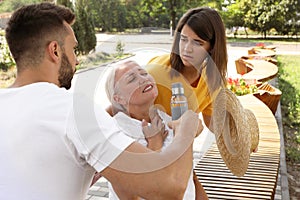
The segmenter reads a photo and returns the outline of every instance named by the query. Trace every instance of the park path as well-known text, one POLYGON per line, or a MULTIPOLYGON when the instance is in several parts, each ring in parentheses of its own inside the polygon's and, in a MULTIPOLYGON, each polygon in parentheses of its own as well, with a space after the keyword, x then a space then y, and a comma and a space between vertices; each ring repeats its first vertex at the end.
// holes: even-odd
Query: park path
MULTIPOLYGON (((97 44, 96 51, 104 51, 108 53, 114 53, 115 51, 116 45, 119 41, 125 44, 125 51, 131 51, 135 49, 150 47, 159 48, 164 49, 169 51, 171 48, 173 40, 173 37, 168 34, 111 34, 102 33, 96 34, 97 40, 97 44)), ((276 46, 277 54, 285 54, 300 55, 300 43, 299 43, 275 42, 277 43, 266 42, 265 45, 272 45, 276 46)), ((251 47, 255 46, 256 42, 227 42, 227 48, 229 52, 240 52, 247 55, 247 49, 251 48, 251 47)))

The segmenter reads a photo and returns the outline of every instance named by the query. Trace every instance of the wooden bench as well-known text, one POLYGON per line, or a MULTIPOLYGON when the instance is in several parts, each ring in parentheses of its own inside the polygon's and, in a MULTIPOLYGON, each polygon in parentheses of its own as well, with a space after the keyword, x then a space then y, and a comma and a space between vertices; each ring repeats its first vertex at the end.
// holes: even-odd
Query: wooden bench
POLYGON ((237 72, 238 74, 242 74, 244 79, 256 79, 257 81, 264 82, 274 78, 277 75, 278 71, 278 67, 274 64, 265 60, 248 59, 248 60, 243 59, 239 59, 235 61, 237 72))
POLYGON ((216 144, 212 145, 207 152, 195 167, 195 171, 197 176, 201 182, 208 195, 209 199, 239 199, 237 200, 246 199, 253 199, 257 200, 262 199, 274 199, 277 182, 280 156, 280 136, 276 120, 273 114, 267 106, 253 95, 247 95, 245 96, 238 97, 244 107, 253 111, 257 119, 260 132, 260 139, 257 153, 252 153, 251 155, 248 169, 246 173, 243 177, 236 177, 228 170, 218 151, 216 144))
POLYGON ((276 50, 275 52, 276 47, 272 46, 274 47, 269 46, 271 47, 259 48, 254 47, 248 50, 248 55, 259 55, 265 57, 275 57, 276 55, 276 50))

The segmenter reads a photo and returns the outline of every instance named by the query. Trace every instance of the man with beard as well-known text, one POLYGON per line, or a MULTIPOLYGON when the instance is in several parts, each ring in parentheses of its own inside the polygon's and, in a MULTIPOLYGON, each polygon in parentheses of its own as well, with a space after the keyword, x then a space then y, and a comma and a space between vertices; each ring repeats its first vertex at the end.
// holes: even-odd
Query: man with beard
MULTIPOLYGON (((94 175, 97 171, 110 181, 120 199, 134 199, 138 196, 148 199, 182 199, 192 167, 192 145, 194 137, 200 133, 203 128, 197 114, 191 111, 186 112, 179 121, 175 121, 169 124, 176 132, 174 139, 167 149, 162 152, 151 151, 124 134, 113 119, 103 109, 96 107, 91 100, 79 94, 75 95, 65 89, 70 89, 76 65, 79 63, 74 52, 77 45, 77 41, 71 26, 74 22, 75 16, 69 9, 49 3, 43 3, 25 6, 15 11, 7 25, 6 36, 9 47, 17 66, 17 76, 15 82, 8 88, 0 90, 0 199, 73 200, 84 200, 94 175), (95 110, 88 109, 95 106, 95 110)), ((157 133, 164 131, 157 122, 142 128, 148 132, 157 133)), ((152 121, 159 122, 157 113, 152 113, 152 121)))

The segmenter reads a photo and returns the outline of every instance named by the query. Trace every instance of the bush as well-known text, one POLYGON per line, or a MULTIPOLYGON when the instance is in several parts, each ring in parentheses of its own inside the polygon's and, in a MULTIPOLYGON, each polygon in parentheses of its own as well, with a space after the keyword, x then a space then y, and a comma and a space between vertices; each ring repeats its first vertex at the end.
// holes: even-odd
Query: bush
POLYGON ((10 53, 9 48, 5 39, 4 36, 0 36, 0 69, 4 71, 6 71, 10 68, 16 65, 10 53))
POLYGON ((119 40, 117 43, 116 47, 117 57, 118 58, 122 57, 124 53, 124 50, 125 44, 123 43, 119 40))

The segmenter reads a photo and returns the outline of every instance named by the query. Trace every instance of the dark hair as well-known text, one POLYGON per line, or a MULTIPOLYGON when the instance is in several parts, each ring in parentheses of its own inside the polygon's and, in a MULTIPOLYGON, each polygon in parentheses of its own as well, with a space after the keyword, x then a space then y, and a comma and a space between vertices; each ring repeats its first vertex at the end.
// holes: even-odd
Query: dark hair
POLYGON ((208 79, 208 85, 211 92, 215 91, 219 87, 226 82, 227 65, 228 59, 226 44, 226 40, 225 29, 223 22, 220 16, 216 10, 206 7, 201 8, 194 8, 187 11, 181 18, 176 28, 176 33, 174 36, 174 40, 170 57, 171 65, 175 70, 171 70, 173 71, 182 72, 184 65, 180 57, 179 52, 179 48, 180 34, 182 30, 184 25, 188 25, 197 35, 200 38, 210 43, 211 48, 209 52, 208 52, 210 56, 208 56, 206 71, 208 79))
POLYGON ((39 4, 33 4, 22 7, 15 11, 9 21, 6 30, 6 39, 13 57, 16 63, 23 67, 26 66, 36 65, 43 59, 44 55, 44 49, 50 42, 55 40, 59 42, 63 47, 64 39, 67 33, 64 21, 71 25, 75 22, 75 16, 73 12, 69 9, 65 7, 56 5, 51 3, 41 3, 39 4))

